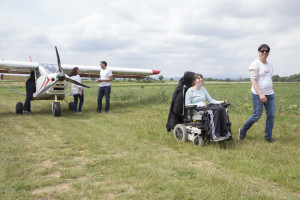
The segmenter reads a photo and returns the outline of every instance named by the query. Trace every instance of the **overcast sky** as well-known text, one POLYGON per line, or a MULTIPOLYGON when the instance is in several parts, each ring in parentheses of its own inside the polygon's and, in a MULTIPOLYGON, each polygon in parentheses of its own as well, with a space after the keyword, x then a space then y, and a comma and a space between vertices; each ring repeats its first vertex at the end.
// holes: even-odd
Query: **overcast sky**
POLYGON ((28 61, 28 56, 32 56, 33 61, 45 63, 56 63, 56 59, 54 47, 56 45, 60 53, 62 64, 98 65, 100 60, 106 60, 109 66, 158 69, 162 70, 161 74, 165 77, 173 77, 182 76, 184 72, 188 70, 201 73, 206 77, 217 75, 248 77, 248 68, 250 63, 258 57, 257 48, 262 43, 270 44, 271 50, 268 60, 273 64, 275 73, 282 76, 300 73, 300 0, 171 0, 154 0, 150 1, 132 0, 38 0, 0 0, 0 59, 24 61, 28 61))

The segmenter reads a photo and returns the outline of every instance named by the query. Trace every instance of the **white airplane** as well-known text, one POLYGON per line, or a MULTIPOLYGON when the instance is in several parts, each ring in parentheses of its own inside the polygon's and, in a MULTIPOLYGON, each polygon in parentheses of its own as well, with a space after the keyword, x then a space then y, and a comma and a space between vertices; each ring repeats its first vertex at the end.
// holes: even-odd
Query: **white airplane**
MULTIPOLYGON (((89 88, 89 86, 80 83, 73 80, 66 74, 63 72, 71 72, 74 67, 78 67, 80 71, 80 76, 82 77, 99 78, 101 66, 66 65, 60 63, 60 58, 58 52, 57 47, 55 47, 57 59, 58 64, 43 64, 35 62, 28 62, 10 61, 0 60, 0 76, 2 80, 4 76, 10 75, 17 76, 29 76, 30 72, 34 71, 36 88, 36 91, 33 95, 32 100, 55 100, 52 104, 52 110, 53 116, 59 117, 61 114, 61 109, 59 100, 64 100, 68 103, 70 108, 73 102, 68 102, 65 100, 66 94, 66 90, 68 86, 69 82, 85 87, 89 88)), ((113 78, 129 78, 142 79, 149 75, 159 74, 160 70, 143 69, 133 68, 129 68, 107 67, 112 70, 113 78)), ((23 114, 23 103, 19 102, 16 105, 16 113, 23 114)), ((21 95, 26 96, 26 95, 19 92, 0 83, 3 86, 21 95)))

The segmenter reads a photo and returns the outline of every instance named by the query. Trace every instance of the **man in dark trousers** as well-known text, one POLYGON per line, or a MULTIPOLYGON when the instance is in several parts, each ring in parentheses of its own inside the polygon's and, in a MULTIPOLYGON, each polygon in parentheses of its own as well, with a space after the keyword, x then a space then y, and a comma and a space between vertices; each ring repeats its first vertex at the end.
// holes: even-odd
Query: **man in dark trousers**
POLYGON ((32 71, 29 78, 26 82, 26 98, 24 104, 24 114, 29 114, 33 113, 31 111, 31 101, 33 96, 33 92, 34 93, 36 92, 35 79, 34 71, 32 71))

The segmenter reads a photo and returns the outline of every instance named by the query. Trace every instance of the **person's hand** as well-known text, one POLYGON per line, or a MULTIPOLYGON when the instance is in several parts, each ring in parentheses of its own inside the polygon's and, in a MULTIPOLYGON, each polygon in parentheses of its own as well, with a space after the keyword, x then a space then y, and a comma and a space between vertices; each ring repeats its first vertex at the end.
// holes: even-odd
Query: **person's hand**
POLYGON ((266 103, 267 103, 267 99, 265 95, 264 94, 260 94, 262 95, 259 95, 261 102, 266 103))
POLYGON ((222 104, 226 104, 227 102, 227 100, 224 100, 220 103, 222 104))
POLYGON ((80 96, 82 96, 82 91, 80 91, 80 96))
POLYGON ((204 104, 203 107, 207 107, 207 104, 204 104))

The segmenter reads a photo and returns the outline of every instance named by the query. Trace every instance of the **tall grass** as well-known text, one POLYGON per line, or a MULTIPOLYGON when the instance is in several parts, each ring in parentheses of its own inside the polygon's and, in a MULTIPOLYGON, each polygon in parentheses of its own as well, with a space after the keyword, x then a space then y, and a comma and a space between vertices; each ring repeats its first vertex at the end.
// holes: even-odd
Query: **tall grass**
MULTIPOLYGON (((119 83, 113 83, 111 98, 111 109, 108 115, 96 113, 97 84, 85 90, 85 101, 82 115, 75 115, 67 110, 67 105, 62 101, 62 116, 58 118, 51 116, 51 101, 32 101, 33 115, 27 116, 14 114, 14 108, 16 101, 24 101, 23 96, 17 96, 5 88, 0 88, 0 199, 300 199, 300 182, 299 127, 300 85, 292 83, 274 85, 276 100, 276 116, 273 136, 279 141, 271 144, 264 141, 265 115, 251 128, 246 139, 241 142, 236 140, 222 145, 207 145, 202 148, 195 147, 190 143, 177 143, 171 133, 166 132, 165 127, 172 94, 176 85, 131 83, 126 85, 119 83)), ((252 113, 250 84, 209 84, 205 86, 213 98, 218 100, 227 99, 232 105, 228 108, 233 127, 233 134, 236 139, 238 130, 252 113)), ((26 92, 20 86, 17 91, 26 92)), ((69 102, 73 97, 67 97, 69 102)))

